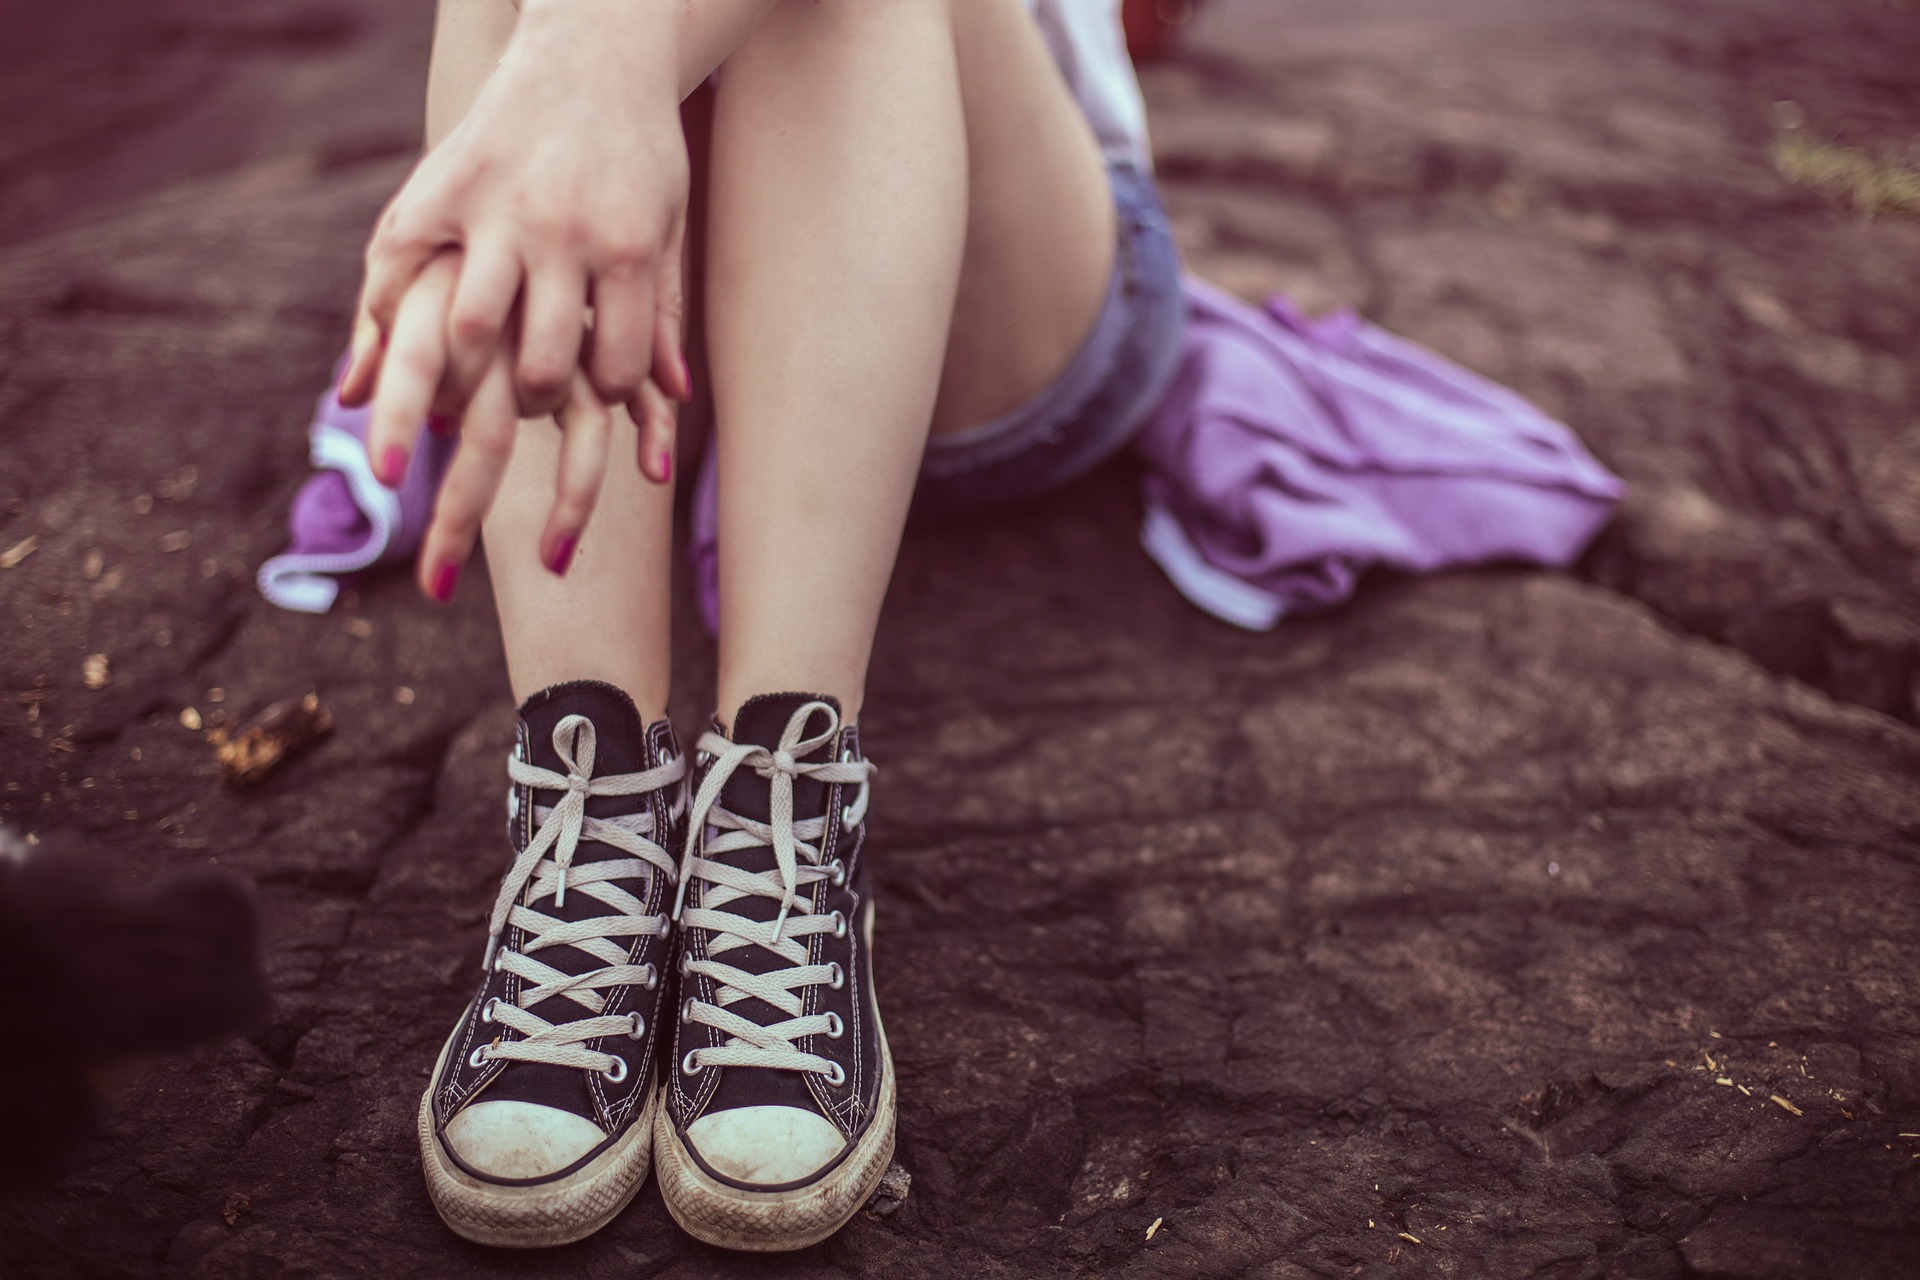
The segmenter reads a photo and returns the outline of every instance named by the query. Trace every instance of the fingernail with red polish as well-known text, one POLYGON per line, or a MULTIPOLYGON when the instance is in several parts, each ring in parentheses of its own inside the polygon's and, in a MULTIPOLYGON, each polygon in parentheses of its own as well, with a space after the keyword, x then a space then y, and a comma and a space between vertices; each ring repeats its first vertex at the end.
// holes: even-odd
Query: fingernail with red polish
POLYGON ((451 601, 457 586, 460 574, 460 565, 449 561, 441 563, 435 571, 432 580, 430 594, 435 601, 445 604, 451 601))
POLYGON ((407 468, 407 457, 405 451, 397 446, 388 446, 383 456, 378 479, 388 487, 397 487, 403 479, 407 468))
POLYGON ((572 535, 561 538, 556 544, 548 567, 557 575, 564 576, 568 571, 577 549, 578 539, 572 535))

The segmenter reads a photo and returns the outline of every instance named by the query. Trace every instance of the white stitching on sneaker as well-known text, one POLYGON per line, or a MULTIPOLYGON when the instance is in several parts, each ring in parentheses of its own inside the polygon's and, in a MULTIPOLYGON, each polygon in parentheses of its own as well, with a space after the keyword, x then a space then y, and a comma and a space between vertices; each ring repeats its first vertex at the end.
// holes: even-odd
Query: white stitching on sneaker
POLYGON ((846 929, 840 913, 818 915, 798 889, 832 878, 830 867, 821 864, 827 817, 793 820, 793 780, 804 776, 826 783, 859 783, 860 791, 846 812, 855 826, 865 814, 874 766, 866 761, 808 763, 797 760, 831 741, 839 731, 838 716, 829 704, 814 700, 794 710, 774 750, 754 744, 735 744, 716 732, 703 735, 697 747, 714 758, 692 807, 674 915, 688 927, 710 931, 705 958, 687 964, 684 971, 712 979, 718 986, 717 1004, 689 998, 682 1020, 709 1026, 729 1037, 725 1045, 689 1051, 698 1068, 736 1066, 808 1071, 832 1078, 843 1070, 828 1059, 799 1051, 792 1041, 826 1032, 831 1024, 826 1014, 803 1016, 805 987, 830 984, 836 965, 810 964, 804 937, 846 929), (744 764, 771 782, 770 822, 764 824, 723 809, 716 801, 727 780, 744 764), (787 968, 757 975, 710 958, 752 944, 789 961, 787 968), (753 874, 706 856, 772 846, 777 866, 765 873, 753 874), (772 898, 782 904, 773 922, 759 922, 719 908, 744 897, 772 898), (748 998, 758 999, 789 1015, 787 1020, 763 1028, 725 1007, 748 998), (701 906, 687 909, 684 902, 687 884, 696 877, 704 884, 701 906), (828 729, 808 739, 801 736, 815 711, 827 715, 828 729), (709 825, 721 834, 705 838, 709 825))
POLYGON ((491 916, 486 962, 525 981, 516 1000, 495 1005, 495 1020, 523 1036, 477 1049, 483 1060, 514 1060, 576 1067, 606 1073, 624 1069, 624 1059, 584 1049, 584 1041, 632 1031, 629 1015, 588 1017, 553 1024, 527 1010, 545 999, 563 995, 598 1016, 606 1006, 605 988, 646 984, 651 966, 629 964, 629 952, 609 939, 667 935, 672 925, 665 914, 643 915, 643 903, 613 881, 648 875, 649 867, 672 880, 676 873, 670 854, 654 841, 652 810, 604 819, 586 814, 588 797, 640 795, 673 784, 686 775, 685 757, 676 757, 643 773, 592 775, 597 739, 593 723, 583 715, 568 715, 554 728, 553 743, 565 775, 509 757, 509 772, 515 784, 564 793, 557 805, 533 807, 538 826, 503 882, 491 916), (532 903, 549 896, 561 907, 570 888, 611 907, 613 914, 568 923, 533 909, 532 903), (534 951, 567 944, 604 962, 603 967, 573 976, 532 958, 534 951), (572 860, 583 838, 635 856, 574 866, 572 860), (503 944, 508 926, 524 931, 518 951, 503 944))

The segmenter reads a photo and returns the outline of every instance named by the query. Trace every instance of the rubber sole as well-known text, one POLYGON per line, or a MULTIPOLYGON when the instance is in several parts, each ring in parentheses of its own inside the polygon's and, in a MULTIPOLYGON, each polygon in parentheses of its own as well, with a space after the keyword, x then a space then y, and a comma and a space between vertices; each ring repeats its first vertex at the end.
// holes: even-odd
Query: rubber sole
POLYGON ((719 1182, 699 1168, 675 1131, 665 1107, 658 1109, 655 1128, 660 1193, 672 1218, 686 1231, 701 1241, 729 1249, 757 1252, 789 1251, 815 1244, 842 1228, 872 1196, 889 1165, 895 1146, 895 1094, 893 1068, 883 1028, 879 1035, 884 1074, 875 1119, 845 1160, 814 1185, 780 1192, 747 1192, 719 1182))
MULTIPOLYGON (((434 1207, 448 1227, 461 1237, 480 1244, 510 1248, 544 1248, 576 1242, 600 1230, 624 1209, 643 1185, 651 1165, 658 1085, 652 1087, 627 1133, 583 1168, 556 1182, 529 1187, 505 1186, 477 1179, 451 1162, 435 1135, 431 1084, 419 1107, 417 1128, 427 1186, 434 1207)), ((431 1079, 439 1080, 441 1064, 437 1063, 431 1079)))

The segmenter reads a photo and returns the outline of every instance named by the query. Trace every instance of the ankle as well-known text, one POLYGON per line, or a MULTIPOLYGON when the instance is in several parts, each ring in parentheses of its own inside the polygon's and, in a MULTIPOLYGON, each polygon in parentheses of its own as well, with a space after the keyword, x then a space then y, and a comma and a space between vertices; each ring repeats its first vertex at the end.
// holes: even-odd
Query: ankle
POLYGON ((642 676, 632 671, 618 671, 590 663, 576 663, 564 668, 550 667, 542 669, 534 679, 531 672, 510 671, 513 694, 517 704, 524 706, 530 701, 550 695, 557 691, 590 687, 609 688, 624 696, 638 713, 643 725, 652 725, 667 718, 667 682, 664 675, 656 678, 642 676))
POLYGON ((731 684, 723 679, 714 719, 723 734, 732 739, 741 708, 756 699, 802 696, 827 699, 834 705, 840 727, 844 729, 856 728, 864 692, 862 683, 790 681, 759 681, 746 685, 731 684))

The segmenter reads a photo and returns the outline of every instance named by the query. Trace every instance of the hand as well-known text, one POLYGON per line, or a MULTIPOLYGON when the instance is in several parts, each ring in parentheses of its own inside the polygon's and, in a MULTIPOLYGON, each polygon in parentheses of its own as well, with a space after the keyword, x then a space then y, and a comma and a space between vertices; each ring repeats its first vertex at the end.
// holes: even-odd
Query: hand
MULTIPOLYGON (((418 422, 431 412, 441 424, 470 420, 466 454, 492 447, 479 441, 508 404, 529 417, 561 412, 571 441, 577 423, 604 416, 607 404, 627 404, 643 430, 642 471, 659 483, 666 480, 672 415, 657 412, 660 391, 684 400, 691 392, 681 347, 682 257, 688 162, 678 112, 674 41, 678 0, 528 0, 506 55, 462 122, 422 161, 385 211, 370 245, 352 358, 340 390, 343 403, 375 402, 368 447, 376 474, 392 484, 403 474, 418 422)), ((547 536, 578 537, 562 497, 547 536)), ((574 499, 581 524, 592 504, 574 499)))
MULTIPOLYGON (((448 601, 480 535, 482 523, 503 480, 520 427, 511 343, 496 351, 458 421, 440 413, 429 418, 430 428, 442 434, 459 433, 460 443, 439 490, 415 571, 421 588, 435 601, 448 601)), ((540 542, 541 561, 556 574, 564 574, 595 506, 609 456, 613 414, 582 369, 575 367, 566 400, 554 418, 563 434, 554 504, 540 542)), ((415 279, 398 307, 375 409, 384 404, 389 380, 409 394, 426 384, 402 371, 431 367, 445 359, 447 339, 444 317, 462 271, 460 252, 450 249, 435 257, 415 279)), ((675 410, 665 394, 649 378, 631 402, 639 437, 641 471, 662 484, 670 480, 675 410)), ((406 458, 388 459, 396 477, 405 473, 406 458)), ((408 418, 417 432, 420 414, 408 418)))

